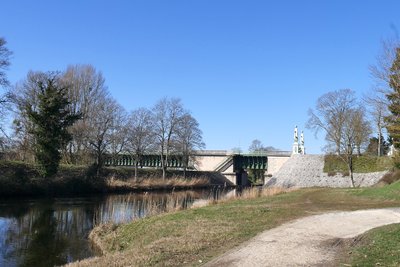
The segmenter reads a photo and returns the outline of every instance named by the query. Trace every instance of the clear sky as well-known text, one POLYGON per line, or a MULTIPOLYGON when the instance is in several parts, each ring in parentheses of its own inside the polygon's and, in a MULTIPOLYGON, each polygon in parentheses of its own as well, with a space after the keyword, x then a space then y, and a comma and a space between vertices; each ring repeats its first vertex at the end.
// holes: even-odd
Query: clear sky
POLYGON ((238 146, 247 151, 252 139, 259 139, 266 145, 291 151, 294 125, 298 125, 300 131, 304 129, 307 153, 320 153, 324 143, 324 136, 320 134, 317 140, 304 126, 307 120, 307 110, 315 105, 317 98, 328 91, 351 87, 359 96, 371 89, 372 83, 368 68, 374 61, 380 50, 382 39, 395 36, 400 24, 400 1, 372 0, 323 1, 311 0, 276 1, 230 0, 143 0, 139 1, 49 0, 32 1, 4 0, 0 4, 1 12, 0 35, 8 40, 8 46, 14 53, 8 75, 10 81, 14 83, 24 78, 29 70, 43 71, 63 70, 70 64, 91 64, 104 74, 109 91, 128 111, 141 107, 151 107, 156 101, 165 96, 181 98, 185 106, 200 123, 207 149, 231 149, 238 146))

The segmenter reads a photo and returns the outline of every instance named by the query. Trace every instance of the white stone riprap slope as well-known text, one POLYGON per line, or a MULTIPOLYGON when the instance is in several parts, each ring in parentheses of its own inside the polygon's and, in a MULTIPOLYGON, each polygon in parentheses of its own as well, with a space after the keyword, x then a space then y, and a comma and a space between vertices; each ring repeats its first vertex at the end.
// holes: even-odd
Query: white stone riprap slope
MULTIPOLYGON (((293 187, 351 187, 350 177, 348 176, 343 177, 342 173, 334 176, 328 176, 328 174, 323 172, 324 162, 324 155, 292 155, 291 157, 272 178, 266 181, 266 186, 293 187)), ((363 187, 376 184, 386 172, 376 172, 374 173, 355 173, 354 175, 355 185, 363 187)))

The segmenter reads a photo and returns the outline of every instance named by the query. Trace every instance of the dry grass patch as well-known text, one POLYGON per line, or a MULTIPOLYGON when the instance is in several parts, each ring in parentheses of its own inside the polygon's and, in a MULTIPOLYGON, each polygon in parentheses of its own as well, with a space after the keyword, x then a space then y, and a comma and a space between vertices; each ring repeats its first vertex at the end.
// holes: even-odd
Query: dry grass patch
POLYGON ((270 187, 262 188, 254 187, 250 187, 252 188, 247 188, 245 189, 239 194, 234 195, 230 195, 220 200, 215 201, 215 202, 219 202, 230 201, 240 199, 244 200, 245 199, 254 199, 262 197, 269 197, 277 195, 283 194, 297 190, 296 188, 292 188, 270 187))
POLYGON ((115 190, 120 189, 129 189, 133 190, 142 189, 150 189, 171 188, 204 187, 209 185, 209 180, 207 177, 193 178, 187 179, 178 177, 162 179, 158 178, 148 178, 137 180, 133 178, 129 179, 125 181, 117 179, 113 176, 107 179, 107 186, 111 189, 115 190))

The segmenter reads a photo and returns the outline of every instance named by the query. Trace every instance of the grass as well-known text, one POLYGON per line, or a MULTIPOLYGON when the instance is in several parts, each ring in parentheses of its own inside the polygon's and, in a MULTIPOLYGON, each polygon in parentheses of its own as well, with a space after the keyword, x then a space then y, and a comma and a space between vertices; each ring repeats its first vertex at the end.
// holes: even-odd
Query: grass
MULTIPOLYGON (((382 156, 382 157, 365 155, 361 156, 356 156, 353 158, 354 170, 355 173, 362 173, 377 172, 386 171, 392 169, 393 165, 393 161, 391 157, 382 156)), ((348 172, 348 169, 346 163, 336 155, 325 155, 324 173, 334 173, 338 172, 340 173, 344 173, 348 172)))
POLYGON ((78 266, 106 266, 110 265, 119 266, 174 266, 197 265, 208 261, 212 258, 225 252, 239 244, 248 240, 264 230, 270 229, 290 220, 312 214, 336 210, 351 210, 395 206, 400 204, 397 191, 380 189, 384 197, 371 191, 367 191, 347 189, 304 189, 291 192, 277 192, 277 196, 267 192, 265 197, 263 193, 253 191, 241 198, 228 201, 223 201, 217 204, 145 218, 128 224, 116 225, 109 224, 97 227, 91 234, 91 238, 99 245, 105 256, 84 261, 78 266))
POLYGON ((393 200, 400 201, 400 180, 389 185, 384 186, 380 187, 369 187, 371 188, 358 189, 350 190, 351 194, 360 197, 367 197, 376 199, 389 200, 393 200))
POLYGON ((361 266, 366 267, 371 266, 384 266, 388 267, 393 266, 399 266, 400 262, 400 224, 393 224, 373 229, 354 239, 356 241, 347 246, 341 254, 339 259, 335 260, 342 266, 361 266))

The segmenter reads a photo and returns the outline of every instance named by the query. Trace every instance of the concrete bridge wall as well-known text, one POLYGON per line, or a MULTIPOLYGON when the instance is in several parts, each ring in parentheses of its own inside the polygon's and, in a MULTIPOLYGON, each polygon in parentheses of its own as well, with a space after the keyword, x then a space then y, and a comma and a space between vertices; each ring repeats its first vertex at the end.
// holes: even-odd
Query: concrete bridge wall
POLYGON ((288 160, 291 157, 289 156, 268 156, 268 165, 267 174, 270 175, 275 175, 288 160))
MULTIPOLYGON (((195 155, 195 159, 194 166, 197 170, 202 171, 214 171, 224 163, 232 153, 225 150, 209 150, 207 151, 200 151, 195 155)), ((233 170, 233 164, 225 170, 221 172, 226 178, 234 184, 236 184, 236 174, 233 170)))
MULTIPOLYGON (((222 150, 215 150, 213 151, 200 151, 196 154, 195 159, 194 165, 197 170, 202 171, 215 171, 219 167, 221 167, 232 154, 230 151, 222 150)), ((290 157, 291 153, 284 151, 273 152, 267 153, 268 161, 267 169, 266 174, 271 175, 275 175, 290 157)), ((233 183, 236 184, 236 174, 233 169, 233 165, 232 165, 220 172, 233 183)))
POLYGON ((229 155, 231 155, 228 151, 224 150, 211 150, 207 151, 200 151, 196 153, 195 158, 194 166, 197 170, 202 171, 213 171, 222 163, 226 160, 229 155))

